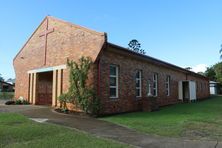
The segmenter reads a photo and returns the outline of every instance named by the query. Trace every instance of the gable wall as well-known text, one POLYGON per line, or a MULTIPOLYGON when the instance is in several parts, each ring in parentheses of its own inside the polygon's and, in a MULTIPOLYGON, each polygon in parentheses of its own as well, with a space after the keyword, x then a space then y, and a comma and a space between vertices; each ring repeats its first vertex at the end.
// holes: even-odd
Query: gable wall
MULTIPOLYGON (((156 73, 158 74, 158 95, 156 98, 159 106, 163 106, 179 102, 178 97, 178 82, 181 80, 186 80, 186 76, 184 73, 161 66, 156 65, 136 59, 131 57, 127 55, 122 55, 113 52, 109 50, 105 50, 100 58, 101 72, 100 91, 103 107, 103 112, 106 114, 121 112, 137 111, 142 109, 142 101, 144 98, 148 98, 146 94, 147 92, 147 83, 148 79, 151 80, 151 88, 152 86, 153 78, 153 74, 156 73), (110 64, 114 64, 119 66, 119 99, 109 99, 109 68, 110 64), (137 99, 135 92, 135 78, 136 70, 142 70, 142 97, 137 99), (170 86, 170 96, 166 96, 165 82, 167 74, 171 77, 170 86)), ((198 93, 197 96, 199 98, 209 97, 209 93, 207 91, 204 94, 198 93)), ((192 77, 187 77, 190 80, 207 81, 200 78, 192 77)), ((107 47, 110 48, 112 47, 107 47)))
MULTIPOLYGON (((44 44, 45 42, 44 37, 39 37, 40 34, 45 30, 46 26, 46 21, 45 19, 33 35, 28 42, 16 57, 14 60, 14 65, 16 76, 15 94, 15 98, 17 98, 22 95, 24 98, 28 98, 28 85, 29 81, 27 72, 30 70, 42 68, 47 67, 51 67, 66 64, 68 58, 72 60, 78 60, 82 55, 91 57, 94 62, 103 45, 105 41, 105 33, 99 33, 82 28, 50 17, 48 17, 49 21, 49 28, 54 27, 55 31, 48 35, 47 54, 47 58, 46 65, 44 65, 44 44)), ((66 69, 63 76, 63 87, 64 91, 68 89, 68 70, 66 69)))

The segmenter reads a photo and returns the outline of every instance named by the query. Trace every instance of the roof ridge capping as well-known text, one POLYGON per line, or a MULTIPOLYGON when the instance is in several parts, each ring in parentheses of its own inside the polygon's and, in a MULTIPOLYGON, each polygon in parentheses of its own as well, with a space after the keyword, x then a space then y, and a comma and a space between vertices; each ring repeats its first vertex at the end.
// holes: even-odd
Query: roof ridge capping
POLYGON ((112 46, 123 50, 127 52, 131 52, 130 53, 140 57, 142 57, 146 59, 150 59, 160 63, 166 65, 170 67, 173 67, 182 71, 189 74, 190 73, 206 79, 210 79, 209 78, 202 75, 186 69, 176 65, 166 62, 150 56, 141 54, 128 49, 129 48, 124 47, 108 42, 108 44, 112 46))
POLYGON ((46 18, 54 19, 55 20, 69 25, 82 29, 88 32, 97 33, 95 34, 102 35, 106 35, 106 33, 104 32, 99 32, 92 29, 90 29, 86 27, 75 24, 71 22, 60 19, 53 16, 46 16, 46 18))

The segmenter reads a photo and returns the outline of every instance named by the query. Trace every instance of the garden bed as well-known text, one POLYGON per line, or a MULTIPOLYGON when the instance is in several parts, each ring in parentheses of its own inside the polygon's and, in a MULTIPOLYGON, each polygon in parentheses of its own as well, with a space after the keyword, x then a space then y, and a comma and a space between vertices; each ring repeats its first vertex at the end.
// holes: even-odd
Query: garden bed
POLYGON ((58 113, 64 114, 75 115, 85 117, 91 117, 91 115, 84 112, 80 112, 68 110, 64 110, 60 108, 57 108, 54 110, 58 113))

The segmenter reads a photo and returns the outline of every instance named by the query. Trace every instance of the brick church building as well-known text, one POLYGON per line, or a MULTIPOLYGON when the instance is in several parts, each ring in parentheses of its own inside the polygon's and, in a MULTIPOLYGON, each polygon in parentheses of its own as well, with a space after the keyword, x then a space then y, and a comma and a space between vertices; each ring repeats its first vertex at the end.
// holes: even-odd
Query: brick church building
POLYGON ((93 64, 89 76, 89 83, 94 87, 96 92, 102 103, 102 113, 106 114, 145 110, 152 110, 154 106, 158 107, 177 103, 183 101, 190 101, 209 97, 209 82, 207 78, 203 76, 163 61, 154 58, 149 56, 136 53, 125 48, 108 42, 106 33, 98 32, 76 25, 58 19, 53 17, 47 16, 41 23, 28 40, 19 52, 14 59, 14 66, 16 75, 15 98, 23 97, 33 104, 58 106, 58 96, 69 89, 69 72, 66 63, 68 58, 76 61, 83 56, 92 58, 93 64))

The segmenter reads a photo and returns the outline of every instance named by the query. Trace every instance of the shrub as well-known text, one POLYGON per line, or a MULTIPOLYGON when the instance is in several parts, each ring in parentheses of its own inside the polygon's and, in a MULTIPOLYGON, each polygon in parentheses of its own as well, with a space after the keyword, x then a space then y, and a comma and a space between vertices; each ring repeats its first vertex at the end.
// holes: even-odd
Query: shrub
POLYGON ((74 61, 67 61, 67 64, 70 70, 69 79, 70 84, 69 91, 71 102, 76 104, 80 106, 82 110, 88 113, 94 114, 99 112, 100 106, 100 101, 95 94, 94 90, 91 86, 87 86, 88 75, 92 62, 90 58, 88 57, 81 57, 78 62, 78 63, 74 61))
POLYGON ((12 100, 8 101, 4 104, 7 105, 11 105, 15 104, 15 101, 10 101, 12 100))
POLYGON ((60 107, 65 113, 68 109, 67 108, 67 103, 69 103, 71 99, 71 97, 70 93, 65 93, 61 94, 58 98, 58 99, 60 103, 60 107))
POLYGON ((17 105, 26 105, 31 104, 21 96, 15 101, 16 106, 17 105))
POLYGON ((23 100, 22 104, 27 105, 31 104, 26 100, 23 100))
POLYGON ((16 106, 17 105, 21 105, 22 103, 22 101, 18 99, 18 100, 15 101, 16 106))
POLYGON ((6 100, 10 100, 14 98, 14 92, 0 92, 0 99, 6 100))

